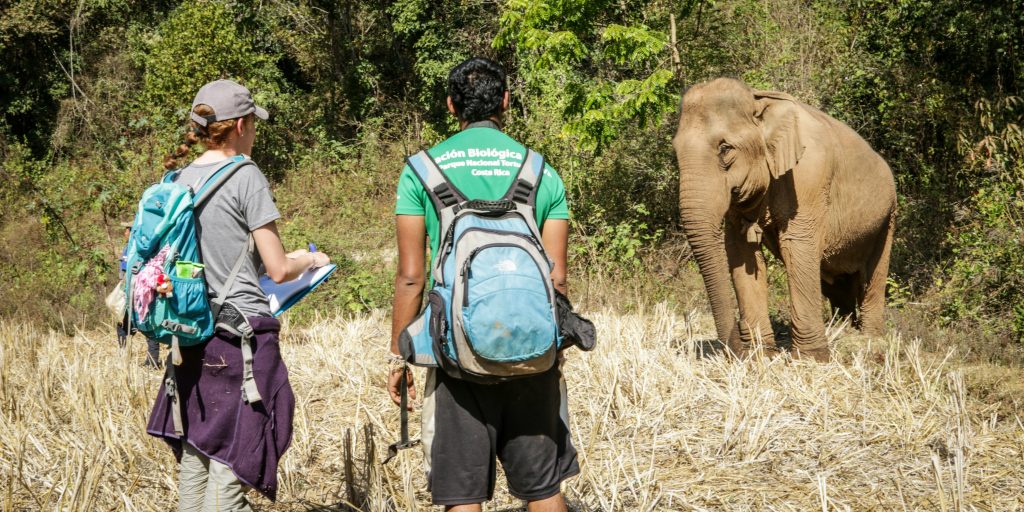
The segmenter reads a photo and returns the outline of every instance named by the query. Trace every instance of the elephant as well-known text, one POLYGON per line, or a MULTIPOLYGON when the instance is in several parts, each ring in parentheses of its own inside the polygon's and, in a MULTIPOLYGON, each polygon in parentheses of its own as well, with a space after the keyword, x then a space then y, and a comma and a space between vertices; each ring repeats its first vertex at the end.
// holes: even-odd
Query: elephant
POLYGON ((851 317, 854 325, 866 334, 879 335, 884 332, 885 290, 896 215, 897 194, 893 174, 885 160, 849 126, 785 93, 756 90, 735 79, 721 78, 688 88, 683 94, 679 124, 672 141, 679 169, 680 224, 687 237, 706 288, 719 340, 735 354, 742 357, 762 342, 766 353, 778 352, 768 313, 768 286, 763 246, 783 263, 788 276, 793 357, 829 361, 823 314, 823 296, 829 299, 833 312, 851 317), (730 293, 730 277, 736 300, 730 293))

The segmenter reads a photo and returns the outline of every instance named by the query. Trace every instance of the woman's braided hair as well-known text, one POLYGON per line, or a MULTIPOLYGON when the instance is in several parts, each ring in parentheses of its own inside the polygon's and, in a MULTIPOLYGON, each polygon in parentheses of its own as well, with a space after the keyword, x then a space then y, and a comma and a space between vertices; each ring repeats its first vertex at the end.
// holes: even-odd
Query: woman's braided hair
MULTIPOLYGON (((171 170, 179 167, 179 160, 189 154, 193 145, 200 142, 206 149, 217 149, 223 146, 228 139, 236 123, 236 119, 228 119, 208 123, 205 127, 192 120, 189 121, 189 127, 185 134, 183 143, 175 148, 171 153, 164 157, 163 165, 166 170, 171 170)), ((210 116, 215 113, 210 106, 201 103, 192 110, 200 116, 210 116)), ((250 113, 247 117, 254 115, 250 113)))

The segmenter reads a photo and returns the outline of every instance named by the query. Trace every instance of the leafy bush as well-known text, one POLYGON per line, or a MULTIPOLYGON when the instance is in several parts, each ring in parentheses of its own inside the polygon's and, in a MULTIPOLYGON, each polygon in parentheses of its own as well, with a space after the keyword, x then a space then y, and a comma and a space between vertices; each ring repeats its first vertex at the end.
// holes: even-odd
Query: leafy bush
POLYGON ((258 103, 272 105, 282 86, 280 73, 274 64, 274 56, 254 51, 252 37, 240 30, 234 15, 224 3, 209 0, 185 2, 171 13, 159 26, 158 30, 143 41, 145 47, 140 57, 140 64, 144 68, 141 109, 156 119, 175 126, 182 124, 191 105, 191 99, 203 84, 221 78, 233 79, 250 87, 258 103))
MULTIPOLYGON (((648 248, 657 243, 663 235, 663 230, 650 227, 647 222, 636 220, 622 220, 612 224, 604 216, 602 210, 598 209, 589 219, 591 227, 585 235, 574 237, 570 246, 570 263, 576 268, 580 268, 586 271, 609 275, 624 273, 630 275, 641 271, 641 253, 643 249, 648 248)), ((645 217, 650 213, 643 204, 636 204, 631 208, 638 216, 645 217)))
POLYGON ((945 240, 953 257, 939 284, 943 301, 943 319, 947 322, 965 320, 1012 336, 1024 342, 1024 219, 1024 134, 1016 123, 1024 109, 1024 101, 1017 97, 1007 97, 998 102, 980 101, 976 103, 977 123, 961 134, 961 148, 968 166, 963 172, 977 183, 976 192, 958 209, 958 221, 945 240))

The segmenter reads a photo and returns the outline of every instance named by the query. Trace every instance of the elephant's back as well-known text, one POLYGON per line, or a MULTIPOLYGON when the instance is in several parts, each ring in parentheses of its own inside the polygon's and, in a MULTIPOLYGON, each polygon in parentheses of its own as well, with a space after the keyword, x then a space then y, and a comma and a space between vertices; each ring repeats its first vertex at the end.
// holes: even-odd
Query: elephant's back
POLYGON ((895 213, 897 198, 893 173, 884 159, 871 147, 869 143, 846 124, 816 109, 809 107, 817 118, 827 125, 832 133, 834 153, 833 163, 834 171, 828 194, 828 217, 823 244, 823 270, 841 273, 858 271, 868 257, 886 237, 895 213))
MULTIPOLYGON (((834 147, 839 148, 838 154, 839 164, 846 163, 852 164, 862 173, 866 173, 865 178, 874 180, 876 186, 892 189, 894 197, 895 193, 895 186, 892 172, 884 158, 858 133, 844 122, 831 116, 812 106, 801 104, 815 119, 828 126, 834 140, 834 147)), ((855 169, 846 169, 852 171, 855 169)))

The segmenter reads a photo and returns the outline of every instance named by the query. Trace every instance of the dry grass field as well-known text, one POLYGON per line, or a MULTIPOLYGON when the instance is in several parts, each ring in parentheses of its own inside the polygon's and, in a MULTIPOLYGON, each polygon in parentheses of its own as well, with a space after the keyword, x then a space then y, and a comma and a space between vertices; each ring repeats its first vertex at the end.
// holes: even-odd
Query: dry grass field
MULTIPOLYGON (((579 450, 582 474, 564 484, 572 510, 1024 510, 1024 396, 1020 370, 961 364, 956 354, 922 354, 917 343, 895 333, 884 339, 868 339, 831 328, 839 361, 822 365, 787 360, 735 362, 701 350, 713 329, 709 318, 658 307, 628 315, 589 311, 599 330, 599 347, 593 354, 571 353, 565 367, 570 393, 574 439, 579 450)), ((27 325, 0 321, 0 508, 4 510, 170 510, 175 504, 175 465, 170 450, 144 433, 144 425, 162 373, 140 366, 145 343, 137 336, 126 350, 118 349, 109 329, 80 332, 73 336, 40 331, 27 325)), ((302 329, 285 326, 283 349, 297 397, 294 441, 282 464, 280 500, 275 504, 254 496, 256 510, 413 510, 429 508, 419 451, 407 450, 388 466, 380 466, 385 446, 397 437, 397 409, 387 400, 382 386, 387 328, 386 312, 349 319, 328 318, 302 329)), ((519 510, 521 505, 500 486, 486 510, 519 510)))

